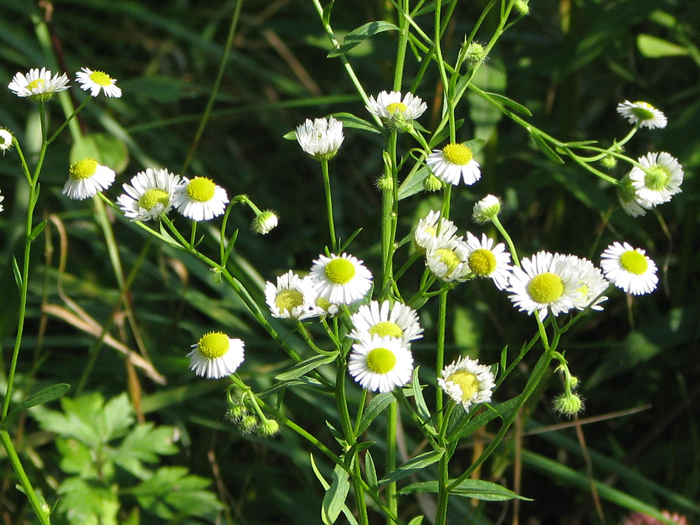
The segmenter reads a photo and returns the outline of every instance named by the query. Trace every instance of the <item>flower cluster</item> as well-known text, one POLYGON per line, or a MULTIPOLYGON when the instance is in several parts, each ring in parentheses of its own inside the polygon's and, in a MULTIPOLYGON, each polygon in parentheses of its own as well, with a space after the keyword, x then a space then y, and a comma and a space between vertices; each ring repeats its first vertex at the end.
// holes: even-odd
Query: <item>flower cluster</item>
MULTIPOLYGON (((45 68, 34 68, 25 74, 20 72, 15 74, 8 87, 18 97, 27 98, 34 102, 43 102, 51 100, 55 94, 70 88, 67 74, 54 74, 45 68)), ((122 90, 116 86, 116 80, 101 71, 94 71, 84 66, 81 71, 76 73, 76 79, 82 90, 89 91, 92 97, 97 97, 102 91, 107 97, 121 98, 122 90)))

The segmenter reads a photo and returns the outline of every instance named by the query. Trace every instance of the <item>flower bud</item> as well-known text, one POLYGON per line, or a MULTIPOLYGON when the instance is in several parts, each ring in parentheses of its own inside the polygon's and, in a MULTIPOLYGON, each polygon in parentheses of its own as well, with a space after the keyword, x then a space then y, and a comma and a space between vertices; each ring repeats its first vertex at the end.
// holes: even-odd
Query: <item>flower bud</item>
POLYGON ((264 419, 260 424, 256 430, 259 436, 264 437, 270 437, 278 433, 280 429, 279 423, 275 420, 271 419, 264 419))
POLYGON ((433 174, 431 172, 423 181, 423 187, 425 191, 432 192, 438 191, 442 189, 443 185, 442 181, 433 174))
POLYGON ((584 410, 584 406, 581 397, 576 394, 567 392, 558 396, 554 400, 554 410, 568 417, 571 417, 584 410))
POLYGON ((267 210, 255 216, 257 217, 252 221, 251 228, 254 232, 262 235, 266 235, 268 233, 278 225, 278 216, 271 210, 267 210))

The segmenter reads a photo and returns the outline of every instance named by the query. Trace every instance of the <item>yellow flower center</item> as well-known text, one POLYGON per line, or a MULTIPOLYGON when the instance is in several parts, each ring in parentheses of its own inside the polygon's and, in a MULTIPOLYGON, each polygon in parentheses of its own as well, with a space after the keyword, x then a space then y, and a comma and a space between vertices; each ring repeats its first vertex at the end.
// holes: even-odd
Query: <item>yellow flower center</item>
POLYGON ((216 359, 222 357, 229 349, 229 339, 227 335, 220 332, 211 332, 201 337, 198 343, 198 351, 205 357, 211 359, 216 359))
POLYGON ((188 196, 193 200, 197 202, 208 202, 214 197, 215 191, 215 184, 210 179, 203 177, 196 177, 189 182, 186 191, 188 196))
POLYGON ((328 300, 318 297, 315 302, 316 306, 317 306, 327 312, 331 307, 333 305, 328 300))
POLYGON ((466 165, 472 160, 473 156, 471 149, 461 144, 449 144, 443 148, 443 156, 449 163, 462 166, 466 165))
POLYGON ((666 187, 671 177, 671 171, 665 166, 661 165, 657 165, 647 170, 645 176, 645 186, 655 191, 660 191, 666 187))
POLYGON ((349 283, 354 277, 356 272, 353 264, 350 260, 343 258, 337 258, 330 261, 325 268, 325 274, 332 283, 343 285, 349 283))
POLYGON ((552 303, 561 297, 564 291, 564 285, 561 277, 553 273, 546 272, 538 275, 531 280, 527 287, 527 291, 530 297, 536 302, 542 304, 548 304, 552 303))
POLYGON ((150 211, 155 206, 160 203, 165 207, 167 207, 169 203, 169 193, 164 190, 156 188, 149 189, 139 198, 138 203, 139 207, 150 211))
POLYGON ((623 269, 630 273, 637 275, 642 275, 646 273, 648 269, 648 261, 644 255, 635 250, 627 251, 620 256, 620 263, 623 269))
POLYGON ((407 107, 406 105, 400 102, 390 103, 386 108, 387 112, 392 115, 397 112, 402 113, 406 111, 407 107))
POLYGON ((101 86, 109 86, 112 84, 112 80, 110 76, 105 73, 101 71, 93 71, 89 76, 90 80, 97 84, 101 86))
POLYGON ((86 158, 71 165, 69 169, 69 177, 74 180, 86 180, 93 176, 96 172, 98 165, 97 161, 92 158, 86 158))
POLYGON ((450 375, 446 378, 446 382, 451 382, 458 386, 462 393, 462 400, 469 400, 479 391, 479 382, 477 378, 473 373, 464 370, 460 370, 450 375))
POLYGON ((391 350, 384 348, 377 348, 372 350, 367 354, 366 359, 367 366, 371 372, 379 374, 385 374, 393 370, 396 364, 396 355, 391 350))
POLYGON ((303 294, 297 290, 289 289, 278 293, 275 299, 275 304, 279 310, 283 312, 286 311, 291 315, 293 308, 303 305, 303 294))
POLYGON ((389 336, 396 338, 401 338, 403 334, 403 330, 396 324, 392 322, 388 321, 384 321, 376 324, 369 328, 369 334, 372 336, 377 335, 381 337, 389 336))
POLYGON ((447 271, 446 276, 449 276, 459 265, 461 261, 458 257, 451 249, 441 248, 436 250, 436 254, 442 263, 447 267, 447 271))
POLYGON ((589 289, 587 285, 585 283, 581 283, 581 285, 577 290, 577 292, 581 295, 579 296, 583 299, 587 298, 589 293, 589 289))
POLYGON ((32 81, 27 84, 27 89, 31 91, 43 87, 44 83, 44 79, 40 78, 32 81))
POLYGON ((468 261, 469 266, 472 273, 480 277, 485 277, 491 275, 495 270, 497 266, 496 258, 492 251, 487 249, 477 249, 469 256, 468 261))

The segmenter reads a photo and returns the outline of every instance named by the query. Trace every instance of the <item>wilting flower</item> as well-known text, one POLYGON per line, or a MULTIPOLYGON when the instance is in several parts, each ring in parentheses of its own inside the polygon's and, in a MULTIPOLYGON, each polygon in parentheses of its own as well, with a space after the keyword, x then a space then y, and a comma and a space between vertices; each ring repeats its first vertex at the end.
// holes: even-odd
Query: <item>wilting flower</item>
POLYGON ((61 74, 52 75, 51 71, 41 67, 41 69, 32 69, 25 75, 20 72, 16 73, 8 87, 13 93, 19 97, 26 97, 35 102, 41 102, 50 100, 55 93, 68 89, 68 78, 65 73, 61 74))
POLYGON ((273 317, 301 320, 318 315, 315 308, 316 293, 310 280, 302 279, 291 270, 277 278, 277 285, 267 281, 265 288, 265 298, 273 317))
POLYGON ((304 123, 296 128, 296 139, 303 150, 317 160, 322 161, 327 161, 334 157, 339 149, 344 139, 342 122, 332 117, 327 118, 329 119, 319 118, 313 120, 307 119, 304 123))

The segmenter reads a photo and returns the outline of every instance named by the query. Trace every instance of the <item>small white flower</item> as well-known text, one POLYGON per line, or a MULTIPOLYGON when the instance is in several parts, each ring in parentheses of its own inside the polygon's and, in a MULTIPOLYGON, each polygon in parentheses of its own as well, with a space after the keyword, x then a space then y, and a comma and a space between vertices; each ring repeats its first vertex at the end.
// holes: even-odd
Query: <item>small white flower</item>
POLYGON ((173 206, 184 216, 196 221, 207 221, 224 213, 226 209, 226 205, 229 201, 226 190, 219 186, 209 179, 204 177, 196 177, 191 180, 183 176, 182 182, 176 187, 173 199, 173 206))
POLYGON ((122 94, 121 89, 115 85, 117 80, 101 71, 93 71, 88 68, 83 67, 81 72, 76 72, 76 79, 79 83, 82 90, 87 91, 89 90, 92 97, 97 97, 101 91, 108 97, 120 98, 122 94))
POLYGON ((600 296, 608 288, 609 283, 603 275, 602 271, 593 264, 590 260, 572 255, 565 256, 566 257, 576 277, 578 285, 577 290, 578 294, 575 301, 575 307, 580 310, 586 309, 590 305, 591 310, 601 311, 604 309, 599 304, 609 299, 605 296, 600 296))
POLYGON ((473 157, 473 153, 471 149, 463 144, 456 143, 454 144, 449 144, 441 150, 434 150, 432 154, 426 159, 426 163, 435 176, 448 183, 454 185, 458 185, 462 179, 466 185, 472 185, 481 178, 481 174, 478 163, 473 157))
POLYGON ((101 191, 106 189, 114 182, 116 174, 112 169, 101 165, 93 158, 86 158, 71 165, 69 169, 69 178, 63 188, 62 193, 68 197, 75 200, 83 200, 94 196, 101 191))
POLYGON ((244 360, 244 344, 243 340, 229 338, 226 334, 219 332, 211 332, 202 336, 196 344, 192 345, 193 350, 186 356, 190 358, 190 370, 194 371, 196 375, 212 379, 217 379, 231 375, 235 372, 244 360))
POLYGON ((277 227, 279 219, 277 215, 271 210, 266 210, 266 211, 259 213, 251 223, 251 228, 254 232, 262 235, 266 235, 276 227, 277 227))
POLYGON ((461 237, 452 237, 430 247, 426 253, 426 264, 432 273, 437 277, 447 282, 460 281, 465 281, 470 270, 468 262, 469 252, 469 248, 461 237))
POLYGON ((601 266, 606 278, 617 287, 628 293, 639 295, 650 293, 656 289, 658 281, 657 273, 657 265, 646 255, 644 249, 634 248, 626 242, 622 243, 616 242, 607 247, 601 256, 601 266))
POLYGON ((360 300, 368 293, 372 285, 372 273, 364 266, 363 261, 344 253, 340 256, 333 254, 329 257, 322 255, 315 261, 311 271, 314 287, 319 297, 326 300, 332 304, 351 304, 360 300))
POLYGON ((481 224, 490 222, 499 214, 501 207, 501 203, 499 198, 493 195, 489 194, 474 205, 473 210, 472 219, 477 223, 481 224))
POLYGON ((672 196, 680 192, 684 176, 683 168, 676 159, 666 152, 650 153, 638 159, 639 164, 644 168, 635 167, 630 171, 629 176, 630 181, 635 190, 638 200, 647 202, 656 205, 670 201, 672 196))
POLYGON ((495 379, 490 367, 485 365, 479 365, 477 360, 473 360, 468 357, 461 357, 441 371, 441 378, 437 378, 438 384, 446 394, 448 394, 455 403, 460 403, 467 412, 473 404, 485 403, 491 400, 492 392, 495 387, 495 379))
POLYGON ((402 344, 401 340, 391 337, 374 337, 370 340, 363 340, 353 345, 348 362, 348 371, 355 381, 363 388, 375 392, 390 392, 396 387, 401 387, 411 380, 413 368, 413 357, 409 349, 402 344))
POLYGON ((13 93, 19 97, 27 97, 34 102, 49 101, 55 93, 66 90, 69 86, 67 85, 69 80, 66 74, 57 74, 52 76, 52 72, 42 67, 41 69, 32 69, 25 75, 19 72, 15 74, 8 87, 13 93))
POLYGON ((578 291, 578 281, 573 266, 566 256, 541 251, 531 257, 522 259, 522 268, 513 267, 507 291, 511 294, 509 298, 520 311, 525 311, 530 315, 537 311, 539 318, 542 322, 549 314, 557 316, 574 308, 580 295, 578 291))
POLYGON ((637 124, 641 127, 646 127, 650 129, 667 127, 667 119, 664 113, 647 103, 642 101, 634 102, 626 101, 617 105, 617 112, 627 119, 632 124, 637 124))
MULTIPOLYGON (((0 203, 1 203, 3 202, 5 197, 1 195, 0 196, 0 203)), ((0 212, 4 211, 4 206, 1 204, 0 205, 0 212)))
POLYGON ((426 250, 437 244, 445 243, 448 239, 452 238, 457 231, 457 228, 452 221, 440 217, 440 211, 430 211, 426 217, 420 220, 414 233, 414 240, 417 246, 426 250))
POLYGON ((342 122, 332 117, 327 118, 329 119, 319 118, 313 120, 307 119, 304 124, 300 125, 296 128, 296 139, 303 150, 317 160, 322 161, 327 161, 334 157, 339 149, 344 139, 342 122))
POLYGON ((626 174, 621 180, 617 188, 618 199, 624 212, 633 217, 645 216, 647 210, 654 208, 654 204, 647 200, 640 198, 628 174, 626 174))
POLYGON ((494 283, 499 290, 503 290, 508 286, 508 282, 511 272, 511 255, 505 249, 505 244, 499 243, 494 247, 495 241, 483 234, 481 241, 475 236, 469 232, 467 232, 466 244, 468 249, 467 258, 467 263, 471 274, 476 277, 484 277, 492 279, 494 283))
POLYGON ((405 131, 411 128, 413 125, 412 121, 420 117, 427 110, 427 105, 418 97, 409 92, 402 98, 401 93, 393 90, 389 93, 383 91, 375 98, 371 96, 368 104, 366 108, 370 113, 380 118, 387 127, 401 131, 405 131))
POLYGON ((381 302, 373 301, 368 305, 362 305, 351 318, 353 329, 348 335, 349 338, 359 340, 370 339, 374 337, 392 337, 400 339, 405 347, 409 347, 411 341, 421 338, 423 330, 419 323, 417 314, 415 310, 404 304, 397 302, 392 306, 389 301, 381 302))
POLYGON ((336 315, 339 311, 339 306, 330 302, 326 299, 318 296, 315 286, 315 277, 311 274, 307 274, 302 280, 311 288, 314 298, 312 308, 313 316, 323 317, 336 315))
POLYGON ((0 128, 0 150, 4 156, 6 151, 10 149, 13 145, 13 136, 7 129, 0 128))
POLYGON ((291 270, 277 278, 277 286, 268 281, 265 287, 265 296, 267 304, 273 317, 280 318, 301 320, 318 315, 315 306, 316 294, 311 281, 302 279, 291 270))
POLYGON ((138 173, 131 179, 130 184, 122 184, 125 193, 117 197, 117 202, 126 216, 132 220, 145 221, 157 219, 162 214, 167 214, 172 207, 175 189, 181 182, 181 177, 172 173, 165 169, 158 169, 148 168, 144 171, 138 173))

